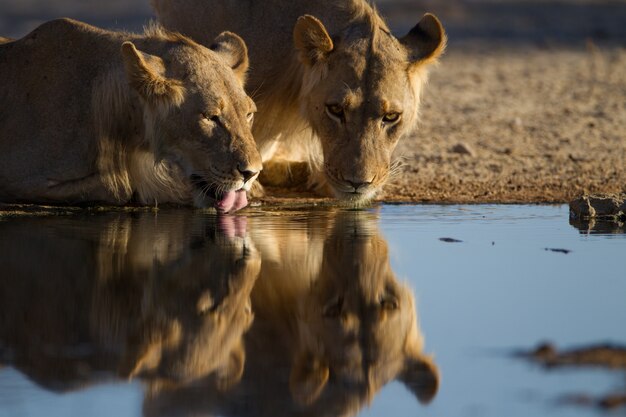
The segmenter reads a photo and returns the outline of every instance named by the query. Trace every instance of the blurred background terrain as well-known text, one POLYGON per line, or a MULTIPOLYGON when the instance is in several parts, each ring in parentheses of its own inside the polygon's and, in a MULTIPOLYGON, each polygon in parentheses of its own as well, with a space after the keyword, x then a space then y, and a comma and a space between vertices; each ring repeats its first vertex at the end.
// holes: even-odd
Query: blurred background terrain
MULTIPOLYGON (((585 192, 626 192, 626 0, 379 0, 374 2, 397 36, 405 34, 427 10, 441 19, 449 35, 449 48, 440 65, 432 71, 431 81, 425 92, 421 123, 415 135, 402 141, 396 153, 406 161, 405 173, 388 187, 384 198, 391 201, 504 202, 563 202, 585 192)), ((148 0, 0 0, 0 36, 21 37, 46 20, 67 16, 102 27, 138 31, 153 17, 148 0)))
MULTIPOLYGON (((416 19, 425 11, 435 13, 444 22, 452 43, 462 40, 561 42, 574 42, 591 38, 604 41, 610 40, 617 41, 626 39, 626 1, 622 0, 375 0, 375 4, 388 19, 393 29, 400 31, 407 30, 416 23, 416 19)), ((153 16, 148 0, 109 0, 105 2, 89 0, 0 0, 0 32, 3 36, 16 37, 22 36, 42 22, 58 17, 69 17, 103 27, 138 31, 153 16)))

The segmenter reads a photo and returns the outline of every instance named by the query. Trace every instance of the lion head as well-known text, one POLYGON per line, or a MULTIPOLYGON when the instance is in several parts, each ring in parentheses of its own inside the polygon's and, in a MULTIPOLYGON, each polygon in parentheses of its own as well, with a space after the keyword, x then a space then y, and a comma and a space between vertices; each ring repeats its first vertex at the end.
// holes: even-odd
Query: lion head
POLYGON ((187 210, 161 211, 157 214, 109 212, 94 216, 22 218, 12 222, 0 222, 0 247, 3 251, 0 263, 3 273, 0 283, 0 301, 3 307, 0 317, 0 365, 9 363, 46 388, 66 391, 101 382, 104 376, 116 373, 125 378, 142 377, 155 384, 168 385, 209 377, 221 389, 229 388, 241 378, 246 358, 243 337, 255 319, 251 309, 250 295, 261 266, 260 256, 246 233, 245 218, 230 216, 204 216, 187 210), (70 354, 79 345, 83 351, 80 355, 70 354), (81 263, 67 261, 81 258, 81 263), (33 256, 41 261, 33 264, 33 256), (33 235, 33 228, 42 232, 33 235))
POLYGON ((43 24, 21 39, 0 45, 1 77, 7 83, 0 100, 13 109, 0 118, 0 178, 0 197, 5 201, 69 203, 88 203, 125 204, 133 199, 143 204, 164 203, 194 203, 199 206, 213 205, 224 211, 236 210, 246 204, 246 194, 261 169, 261 160, 251 133, 251 125, 256 107, 243 88, 248 62, 247 47, 240 37, 229 32, 219 34, 207 48, 179 34, 168 31, 154 24, 141 34, 107 31, 69 19, 58 19, 43 24))
POLYGON ((368 402, 388 382, 397 378, 403 382, 421 402, 429 402, 437 392, 439 379, 437 367, 429 356, 423 354, 423 339, 419 330, 412 290, 397 280, 390 266, 386 241, 366 222, 374 220, 369 213, 341 213, 336 220, 334 230, 324 246, 324 254, 318 277, 311 285, 309 296, 300 303, 300 330, 299 345, 294 357, 290 379, 290 388, 295 400, 301 404, 311 404, 322 398, 332 399, 348 387, 347 391, 361 402, 368 402))
MULTIPOLYGON (((154 383, 182 383, 213 374, 219 387, 225 389, 238 381, 244 369, 245 355, 243 337, 255 318, 251 307, 250 294, 259 273, 261 264, 260 256, 245 232, 245 218, 194 218, 192 223, 183 229, 188 235, 182 238, 184 245, 178 248, 178 229, 184 225, 173 216, 164 226, 168 236, 174 237, 166 246, 175 249, 167 252, 156 246, 147 254, 143 248, 150 247, 149 237, 164 233, 158 230, 164 228, 142 224, 134 234, 147 239, 128 243, 124 269, 117 279, 135 279, 149 271, 150 276, 143 285, 140 317, 136 317, 137 325, 132 328, 125 342, 126 346, 119 365, 119 373, 128 378, 141 375, 154 383), (152 263, 146 262, 151 253, 152 263)), ((109 320, 108 308, 103 311, 105 320, 109 320)), ((97 295, 102 298, 106 290, 97 295)), ((104 289, 111 284, 105 281, 104 289)))
POLYGON ((146 133, 157 161, 164 161, 178 169, 191 185, 194 201, 199 206, 204 206, 207 198, 215 203, 217 208, 226 211, 239 209, 247 204, 246 193, 261 169, 261 159, 250 130, 256 108, 251 98, 247 96, 243 88, 248 62, 246 46, 239 36, 225 31, 217 37, 209 50, 179 35, 167 34, 177 45, 169 48, 159 57, 141 51, 130 41, 124 43, 121 50, 124 62, 125 73, 132 88, 140 97, 144 105, 144 118, 146 133))
POLYGON ((367 8, 365 20, 353 23, 337 33, 329 33, 323 23, 313 16, 306 15, 299 18, 293 32, 294 42, 304 69, 301 96, 302 111, 321 142, 325 180, 337 198, 358 202, 371 199, 387 180, 393 171, 392 154, 400 138, 413 129, 417 121, 421 91, 426 78, 426 68, 439 57, 445 48, 446 36, 440 23, 435 16, 427 13, 403 39, 396 39, 379 16, 367 8))

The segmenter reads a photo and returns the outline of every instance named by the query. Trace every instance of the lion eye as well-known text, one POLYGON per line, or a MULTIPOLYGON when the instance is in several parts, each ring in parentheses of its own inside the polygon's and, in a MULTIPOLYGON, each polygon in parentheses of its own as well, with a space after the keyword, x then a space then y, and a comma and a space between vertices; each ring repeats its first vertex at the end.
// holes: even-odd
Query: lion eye
POLYGON ((326 110, 328 114, 332 117, 339 119, 340 121, 344 121, 345 117, 344 109, 340 106, 336 104, 331 104, 326 106, 326 110))
POLYGON ((389 295, 383 295, 385 296, 381 296, 380 301, 379 299, 380 307, 384 310, 394 310, 398 309, 399 303, 398 304, 398 300, 395 296, 389 295))
POLYGON ((208 121, 210 121, 215 123, 219 123, 220 121, 219 115, 213 115, 206 113, 202 113, 202 117, 208 121))
POLYGON ((252 123, 254 119, 254 113, 250 112, 251 113, 248 113, 246 117, 248 122, 248 123, 252 123))
POLYGON ((392 112, 384 115, 382 119, 384 123, 393 123, 397 122, 400 118, 400 113, 396 112, 392 112))

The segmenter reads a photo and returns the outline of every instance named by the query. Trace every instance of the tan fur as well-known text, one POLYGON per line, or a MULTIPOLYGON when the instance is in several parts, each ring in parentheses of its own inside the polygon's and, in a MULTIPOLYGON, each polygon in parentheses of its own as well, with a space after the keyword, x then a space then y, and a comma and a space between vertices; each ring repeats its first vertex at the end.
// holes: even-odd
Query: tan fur
POLYGON ((372 6, 364 0, 295 0, 287 2, 279 0, 233 2, 213 0, 151 0, 159 19, 167 27, 181 32, 207 45, 219 30, 231 30, 241 35, 250 47, 251 67, 248 88, 260 109, 253 132, 265 162, 273 158, 278 148, 289 154, 289 158, 309 161, 313 171, 310 186, 356 205, 373 198, 393 173, 392 154, 400 138, 413 131, 417 123, 421 94, 429 66, 436 61, 445 48, 446 37, 440 22, 432 15, 426 14, 405 37, 398 39, 392 36, 388 27, 372 6), (341 117, 334 117, 326 111, 329 104, 340 106, 345 114, 341 117), (387 123, 383 121, 385 114, 402 113, 397 122, 387 123))
POLYGON ((250 188, 254 178, 246 180, 241 171, 260 172, 261 160, 251 135, 250 122, 255 106, 243 89, 248 62, 246 45, 238 36, 228 32, 220 33, 210 50, 181 35, 151 24, 142 35, 105 31, 67 18, 44 24, 22 39, 0 46, 0 59, 7 64, 0 66, 0 75, 6 86, 0 94, 0 106, 12 109, 0 118, 0 201, 125 204, 133 198, 142 204, 178 203, 208 206, 216 193, 250 188))
POLYGON ((154 213, 109 213, 72 219, 26 218, 0 223, 0 268, 4 275, 0 283, 0 337, 3 353, 2 358, 37 383, 53 390, 68 390, 95 383, 117 371, 122 378, 142 378, 149 388, 143 408, 144 415, 188 415, 259 416, 292 415, 316 417, 354 415, 388 383, 400 379, 422 403, 432 399, 438 388, 438 371, 431 358, 423 353, 423 341, 412 290, 397 279, 390 266, 388 246, 377 227, 375 212, 320 212, 304 221, 301 213, 287 214, 284 219, 248 218, 248 234, 242 232, 246 219, 238 216, 204 217, 185 210, 154 213), (68 254, 83 258, 89 262, 68 262, 68 254), (74 352, 80 347, 80 355, 50 354, 74 352))
POLYGON ((299 215, 291 216, 270 223, 281 227, 262 227, 266 219, 248 218, 251 236, 262 257, 261 271, 251 295, 255 321, 246 338, 247 358, 246 369, 239 384, 226 394, 218 393, 209 382, 199 388, 179 386, 155 391, 144 403, 145 416, 163 416, 178 412, 185 415, 208 414, 269 417, 278 414, 286 416, 355 416, 390 381, 399 380, 422 402, 429 402, 437 392, 439 375, 432 358, 423 353, 423 338, 419 327, 414 297, 410 288, 398 281, 390 266, 387 244, 376 227, 376 215, 368 212, 325 212, 309 217, 304 223, 299 215))
POLYGON ((116 288, 124 280, 132 280, 150 270, 151 277, 144 282, 141 297, 141 316, 136 318, 137 325, 127 334, 124 352, 118 364, 118 373, 125 378, 141 376, 157 384, 168 383, 185 383, 211 374, 219 389, 226 390, 238 382, 243 372, 246 355, 242 336, 250 327, 254 318, 250 301, 250 294, 260 271, 261 259, 251 240, 247 236, 228 237, 223 234, 217 219, 183 218, 192 224, 185 224, 176 217, 163 219, 159 225, 145 215, 142 222, 134 221, 133 233, 125 245, 125 259, 121 269, 109 279, 100 279, 92 315, 95 329, 111 322, 111 309, 117 306, 102 302, 114 290, 108 298, 113 304, 122 300, 115 300, 116 288), (193 236, 201 236, 200 241, 190 242, 193 236), (215 236, 205 233, 210 229, 215 229, 215 236))
POLYGON ((7 361, 41 385, 50 389, 64 391, 114 378, 116 374, 123 378, 142 377, 157 385, 181 383, 209 376, 222 390, 231 387, 241 378, 246 358, 243 336, 253 322, 254 316, 250 307, 250 293, 259 273, 261 258, 248 236, 226 236, 221 222, 231 220, 198 216, 187 210, 178 212, 142 213, 110 213, 63 221, 51 218, 24 218, 0 224, 0 263, 3 273, 0 283, 0 340, 3 354, 0 361, 7 361), (68 261, 68 255, 81 256, 80 261, 68 261), (82 354, 71 354, 78 346, 82 354), (43 233, 32 233, 33 227, 43 233))
MULTIPOLYGON (((356 384, 354 405, 368 403, 387 382, 397 378, 404 382, 421 401, 428 402, 437 392, 438 374, 433 362, 422 353, 423 341, 418 327, 414 299, 411 289, 398 282, 390 266, 387 245, 376 228, 374 215, 364 212, 346 212, 330 217, 327 222, 313 220, 307 232, 308 243, 284 245, 280 262, 271 267, 263 266, 258 284, 253 291, 253 306, 260 316, 270 316, 281 329, 290 346, 292 361, 290 383, 291 394, 298 403, 308 406, 338 395, 336 384, 356 384), (333 374, 334 382, 329 384, 328 374, 333 374), (317 258, 310 258, 310 252, 317 253, 317 258), (290 323, 288 317, 295 317, 295 323, 290 323), (306 259, 318 260, 307 264, 306 259)), ((256 238, 261 252, 268 251, 263 239, 256 238)))

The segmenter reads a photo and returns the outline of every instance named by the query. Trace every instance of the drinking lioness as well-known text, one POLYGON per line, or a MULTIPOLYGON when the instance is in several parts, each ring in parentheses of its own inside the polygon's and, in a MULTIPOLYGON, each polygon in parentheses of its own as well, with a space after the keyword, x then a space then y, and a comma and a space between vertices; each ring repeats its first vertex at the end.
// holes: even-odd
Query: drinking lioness
POLYGON ((348 211, 336 213, 320 213, 305 220, 297 215, 272 221, 273 228, 263 228, 263 218, 249 218, 250 235, 261 256, 261 272, 250 295, 256 320, 245 336, 246 364, 241 380, 226 392, 215 387, 215 382, 209 379, 190 385, 153 386, 144 402, 143 410, 146 417, 208 415, 242 417, 296 416, 301 417, 352 416, 369 403, 390 381, 399 380, 423 404, 435 398, 439 384, 439 371, 433 358, 424 352, 424 344, 412 289, 398 280, 390 265, 388 246, 377 227, 375 213, 348 211))
POLYGON ((156 25, 149 26, 143 34, 105 31, 73 20, 63 19, 45 23, 23 38, 0 45, 0 195, 0 202, 58 203, 99 203, 122 205, 133 200, 143 204, 168 203, 194 204, 202 207, 212 205, 223 211, 237 210, 247 204, 246 194, 261 169, 261 160, 250 131, 255 105, 242 89, 248 64, 246 44, 236 35, 228 32, 219 33, 208 49, 179 34, 167 31, 156 25))
POLYGON ((168 28, 179 31, 206 45, 210 45, 214 36, 221 30, 230 30, 241 35, 250 48, 251 72, 247 88, 256 100, 259 110, 253 132, 265 163, 264 181, 283 186, 291 174, 302 172, 302 162, 298 164, 280 162, 279 158, 305 161, 310 170, 309 185, 321 192, 333 195, 345 202, 360 203, 371 199, 396 170, 397 165, 392 162, 392 153, 401 137, 412 131, 417 123, 421 92, 430 66, 442 53, 446 44, 446 35, 436 16, 427 13, 403 38, 396 38, 374 8, 366 0, 266 0, 262 1, 184 0, 151 0, 160 21, 168 28))

